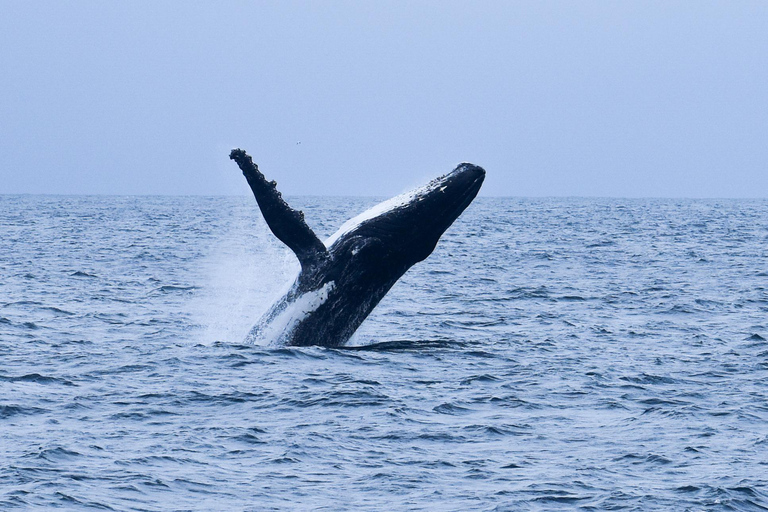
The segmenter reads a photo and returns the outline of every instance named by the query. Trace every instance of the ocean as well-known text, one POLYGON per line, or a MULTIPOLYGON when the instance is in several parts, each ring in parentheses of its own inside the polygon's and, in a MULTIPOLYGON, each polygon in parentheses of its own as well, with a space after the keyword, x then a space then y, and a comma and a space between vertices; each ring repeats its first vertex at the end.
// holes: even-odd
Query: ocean
MULTIPOLYGON (((344 349, 286 348, 244 344, 246 333, 299 269, 294 257, 269 232, 252 197, 0 196, 0 510, 240 511, 309 510, 547 511, 552 510, 768 510, 768 200, 580 199, 478 198, 447 232, 430 258, 412 268, 392 289, 344 349)), ((369 198, 290 197, 322 239, 377 200, 369 198)))

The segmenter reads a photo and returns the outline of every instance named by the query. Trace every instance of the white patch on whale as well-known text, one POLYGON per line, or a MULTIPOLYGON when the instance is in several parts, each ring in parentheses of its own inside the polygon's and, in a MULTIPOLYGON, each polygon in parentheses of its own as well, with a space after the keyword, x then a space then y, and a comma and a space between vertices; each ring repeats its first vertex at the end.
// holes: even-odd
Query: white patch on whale
MULTIPOLYGON (((442 178, 437 178, 424 185, 389 199, 378 204, 358 215, 346 221, 335 233, 324 241, 326 248, 330 248, 338 239, 364 222, 379 216, 385 213, 405 206, 420 198, 427 195, 438 187, 443 182, 442 178)), ((441 191, 445 189, 444 186, 441 191)))
POLYGON ((329 281, 320 288, 303 294, 294 301, 288 304, 273 318, 263 319, 253 327, 244 342, 262 345, 283 345, 297 325, 326 302, 335 285, 335 281, 329 281))

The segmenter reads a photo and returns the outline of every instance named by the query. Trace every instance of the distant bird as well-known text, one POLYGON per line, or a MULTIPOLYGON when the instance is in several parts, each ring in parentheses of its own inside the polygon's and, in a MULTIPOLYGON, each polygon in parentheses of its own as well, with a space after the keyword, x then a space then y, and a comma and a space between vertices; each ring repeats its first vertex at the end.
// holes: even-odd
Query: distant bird
POLYGON ((297 141, 296 144, 299 145, 301 144, 301 141, 297 141))

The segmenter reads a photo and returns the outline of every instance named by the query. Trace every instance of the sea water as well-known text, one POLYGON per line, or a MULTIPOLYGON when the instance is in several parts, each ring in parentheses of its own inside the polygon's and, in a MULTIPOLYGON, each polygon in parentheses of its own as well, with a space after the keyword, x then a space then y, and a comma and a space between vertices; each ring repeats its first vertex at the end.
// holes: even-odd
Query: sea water
MULTIPOLYGON (((247 510, 766 510, 768 497, 768 201, 479 198, 446 233, 431 257, 411 269, 393 288, 350 342, 354 349, 278 348, 244 344, 248 330, 299 271, 294 256, 269 233, 252 198, 158 197, 0 196, 0 509, 176 511, 247 510)), ((371 198, 292 198, 322 239, 377 201, 371 198)))

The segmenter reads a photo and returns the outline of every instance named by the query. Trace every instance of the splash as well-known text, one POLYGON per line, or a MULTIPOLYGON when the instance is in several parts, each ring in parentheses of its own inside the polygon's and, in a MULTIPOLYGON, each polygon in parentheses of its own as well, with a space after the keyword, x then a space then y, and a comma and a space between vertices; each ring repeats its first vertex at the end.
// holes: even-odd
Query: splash
POLYGON ((219 341, 230 343, 242 343, 252 326, 254 319, 262 316, 268 309, 288 288, 299 269, 298 263, 292 253, 276 241, 258 212, 239 203, 232 209, 230 218, 226 219, 225 233, 219 238, 201 263, 199 269, 202 285, 190 305, 190 313, 199 329, 195 338, 197 343, 209 344, 219 341))

